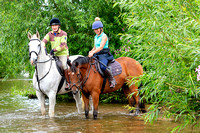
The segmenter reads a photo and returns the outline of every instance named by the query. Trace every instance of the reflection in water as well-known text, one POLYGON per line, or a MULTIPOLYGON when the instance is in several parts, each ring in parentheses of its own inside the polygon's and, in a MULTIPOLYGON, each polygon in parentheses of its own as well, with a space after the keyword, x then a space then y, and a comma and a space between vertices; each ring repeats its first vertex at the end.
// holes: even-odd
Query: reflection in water
MULTIPOLYGON (((38 100, 36 99, 30 99, 18 95, 14 96, 10 94, 10 88, 13 86, 18 87, 22 87, 26 84, 32 84, 28 81, 18 80, 14 80, 12 81, 0 82, 0 132, 37 132, 41 133, 52 132, 65 132, 88 133, 121 132, 132 133, 132 132, 143 133, 170 132, 170 129, 176 126, 177 124, 173 122, 169 121, 159 121, 153 124, 154 125, 148 124, 144 124, 144 121, 139 118, 140 117, 135 117, 128 115, 127 110, 123 106, 125 105, 117 104, 100 104, 99 109, 98 120, 93 120, 92 112, 90 112, 89 119, 85 119, 84 111, 82 114, 78 114, 76 108, 75 103, 57 102, 55 109, 55 118, 49 119, 48 115, 44 116, 41 116, 38 100)), ((184 131, 186 133, 191 132, 190 128, 184 131)), ((192 132, 198 132, 198 129, 192 132)), ((48 100, 45 101, 48 103, 48 100)))

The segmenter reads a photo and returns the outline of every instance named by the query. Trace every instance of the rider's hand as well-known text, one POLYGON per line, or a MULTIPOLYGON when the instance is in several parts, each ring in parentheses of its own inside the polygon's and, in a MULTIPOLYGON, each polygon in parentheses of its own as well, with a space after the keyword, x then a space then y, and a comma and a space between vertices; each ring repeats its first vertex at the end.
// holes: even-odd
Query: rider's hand
POLYGON ((67 64, 70 64, 71 62, 71 60, 69 59, 67 59, 67 64))
POLYGON ((55 50, 53 48, 50 52, 50 55, 54 55, 55 50))
POLYGON ((90 51, 88 55, 88 57, 92 57, 94 53, 93 51, 90 51))

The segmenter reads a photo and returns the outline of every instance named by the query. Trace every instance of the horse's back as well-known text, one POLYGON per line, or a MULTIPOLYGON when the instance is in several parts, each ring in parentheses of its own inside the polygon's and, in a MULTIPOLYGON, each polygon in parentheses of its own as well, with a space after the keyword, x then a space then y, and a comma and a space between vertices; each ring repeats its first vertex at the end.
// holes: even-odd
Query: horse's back
POLYGON ((126 71, 126 73, 131 75, 134 76, 138 76, 143 74, 143 69, 140 63, 134 59, 133 59, 129 57, 120 57, 115 60, 117 61, 121 64, 122 68, 122 71, 126 71))
POLYGON ((79 57, 83 57, 83 55, 72 55, 70 56, 69 57, 69 58, 72 62, 79 57))

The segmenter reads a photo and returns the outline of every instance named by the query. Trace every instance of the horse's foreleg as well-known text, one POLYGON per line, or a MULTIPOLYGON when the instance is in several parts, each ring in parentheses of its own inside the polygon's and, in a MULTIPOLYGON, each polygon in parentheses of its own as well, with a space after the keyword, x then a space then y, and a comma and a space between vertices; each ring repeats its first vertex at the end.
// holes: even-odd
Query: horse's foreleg
POLYGON ((91 108, 92 113, 94 110, 92 97, 90 94, 89 99, 89 104, 91 108))
POLYGON ((73 95, 73 96, 75 100, 77 109, 78 109, 78 113, 80 114, 82 110, 82 101, 80 95, 80 90, 78 93, 74 94, 73 95))
POLYGON ((139 96, 134 97, 137 98, 136 103, 136 109, 135 116, 139 115, 140 114, 139 101, 139 96))
POLYGON ((44 117, 45 115, 45 97, 43 93, 39 91, 36 91, 36 95, 39 101, 41 110, 41 113, 44 117))
POLYGON ((93 118, 96 119, 97 119, 98 111, 99 98, 99 94, 98 93, 94 93, 92 94, 93 106, 93 118))
POLYGON ((89 118, 89 97, 86 97, 82 92, 82 97, 84 102, 85 116, 87 118, 89 118))
POLYGON ((56 94, 55 93, 51 93, 48 97, 49 97, 49 116, 50 118, 54 117, 54 113, 56 100, 56 94))

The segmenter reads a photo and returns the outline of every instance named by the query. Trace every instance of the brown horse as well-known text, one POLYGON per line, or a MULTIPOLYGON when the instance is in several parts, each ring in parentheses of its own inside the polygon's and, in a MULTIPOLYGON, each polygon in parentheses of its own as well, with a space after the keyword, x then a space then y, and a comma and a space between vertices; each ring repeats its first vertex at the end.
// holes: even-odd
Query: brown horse
POLYGON ((116 80, 117 84, 114 88, 110 88, 109 85, 109 81, 107 80, 103 91, 101 90, 103 82, 103 77, 96 71, 96 67, 94 66, 94 62, 97 61, 93 58, 85 57, 79 57, 70 64, 67 64, 71 67, 70 68, 69 74, 71 83, 70 84, 73 93, 77 93, 79 88, 82 92, 83 99, 84 103, 85 113, 86 118, 88 118, 89 112, 89 95, 91 95, 93 100, 93 116, 95 120, 97 118, 99 99, 100 94, 109 93, 117 90, 121 88, 123 89, 124 94, 128 97, 129 105, 134 107, 136 103, 136 110, 135 115, 138 115, 141 109, 142 112, 146 112, 145 108, 144 103, 140 102, 140 97, 138 93, 138 86, 129 83, 131 78, 141 76, 143 73, 143 69, 140 63, 133 59, 128 57, 121 57, 115 60, 121 64, 122 70, 121 74, 114 76, 115 80, 116 80), (129 96, 132 92, 133 94, 131 97, 129 96))

